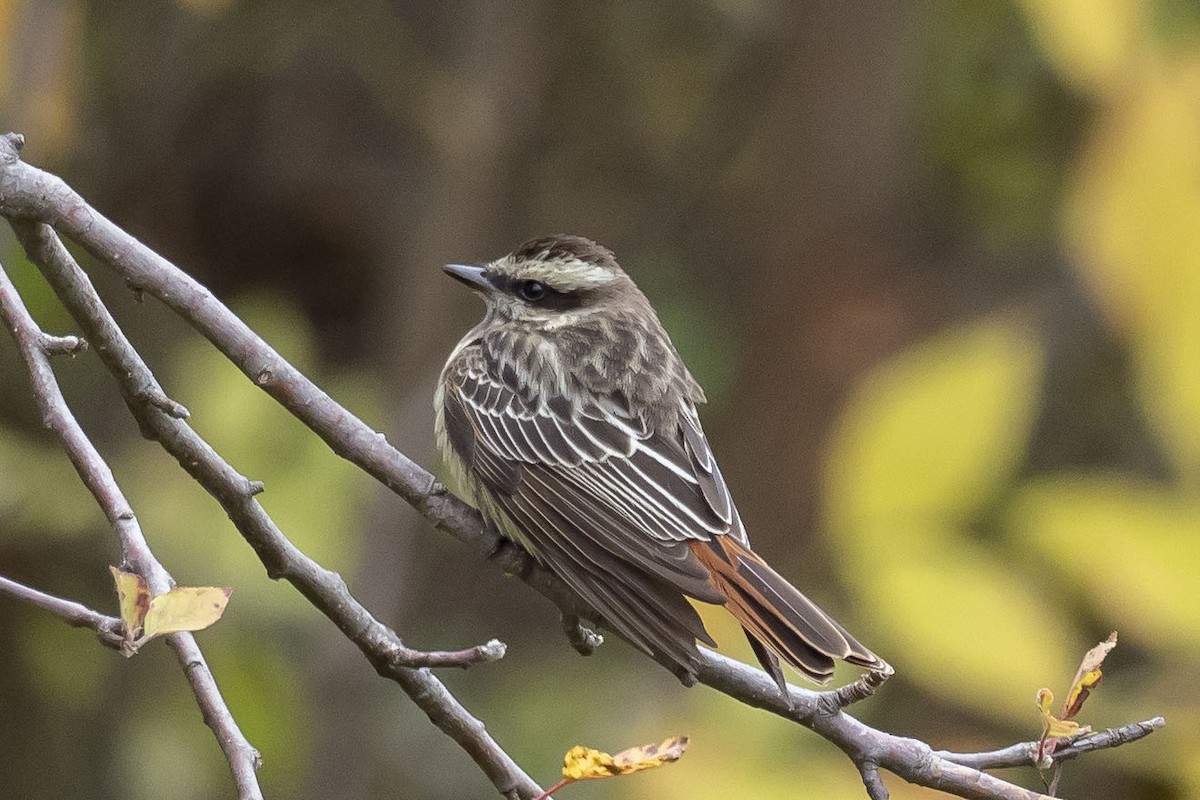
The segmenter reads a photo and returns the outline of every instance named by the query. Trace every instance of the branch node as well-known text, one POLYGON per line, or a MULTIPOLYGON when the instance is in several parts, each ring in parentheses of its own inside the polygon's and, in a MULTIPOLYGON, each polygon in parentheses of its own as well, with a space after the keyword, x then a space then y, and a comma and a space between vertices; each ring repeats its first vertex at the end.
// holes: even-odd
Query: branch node
POLYGON ((169 397, 159 389, 153 388, 138 393, 138 399, 146 404, 163 412, 174 419, 185 420, 190 418, 190 412, 186 407, 169 397))
POLYGON ((503 642, 497 639, 492 639, 487 642, 476 647, 479 657, 478 663, 492 663, 501 660, 506 655, 507 649, 507 645, 503 642))
POLYGON ((73 357, 88 350, 89 345, 85 339, 74 335, 58 336, 43 333, 41 339, 41 347, 48 356, 67 355, 73 357))
POLYGON ((245 479, 245 492, 248 497, 252 497, 262 493, 265 491, 265 485, 263 481, 259 480, 245 479))
POLYGON ((852 683, 832 691, 819 692, 818 705, 821 714, 832 715, 853 704, 873 695, 878 688, 883 685, 895 671, 885 662, 882 669, 869 671, 852 683))
POLYGON ((123 647, 125 640, 122 633, 123 627, 119 620, 114 620, 114 624, 106 624, 99 627, 94 631, 100 644, 105 647, 118 652, 123 652, 123 647))

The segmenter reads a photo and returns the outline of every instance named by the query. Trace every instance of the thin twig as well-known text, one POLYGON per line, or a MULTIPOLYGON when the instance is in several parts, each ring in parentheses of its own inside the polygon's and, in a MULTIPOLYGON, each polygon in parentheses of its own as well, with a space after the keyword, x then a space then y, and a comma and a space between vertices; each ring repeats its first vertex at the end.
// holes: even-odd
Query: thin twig
MULTIPOLYGON (((1165 719, 1160 716, 1141 722, 1133 723, 1080 736, 1068 744, 1060 745, 1051 757, 1053 762, 1066 761, 1097 750, 1116 747, 1136 741, 1165 726, 1165 719)), ((1037 762, 1037 741, 1013 744, 1005 748, 987 752, 973 753, 960 753, 942 750, 934 752, 937 757, 962 765, 982 770, 1030 766, 1041 767, 1037 762)))
POLYGON ((60 617, 70 626, 92 629, 97 635, 103 645, 119 651, 124 640, 122 633, 122 623, 120 619, 102 614, 80 603, 48 594, 0 575, 0 592, 18 600, 35 605, 60 617))
MULTIPOLYGON (((116 482, 110 469, 71 413, 54 376, 47 353, 47 339, 24 306, 7 274, 0 264, 0 319, 13 336, 26 367, 46 425, 60 438, 71 462, 118 535, 126 562, 147 580, 153 594, 161 594, 173 587, 173 580, 151 551, 132 510, 116 482)), ((263 800, 256 774, 260 756, 245 738, 223 699, 200 650, 191 633, 175 633, 168 637, 169 644, 175 650, 207 723, 213 731, 226 757, 242 800, 263 800)))
POLYGON ((1058 788, 1062 774, 1063 764, 1059 762, 1055 762, 1052 769, 1052 776, 1047 788, 1047 795, 1053 798, 1057 796, 1058 788))
POLYGON ((144 434, 160 443, 223 507, 239 531, 252 546, 271 577, 287 579, 358 647, 379 674, 397 682, 417 705, 472 758, 501 794, 530 798, 542 790, 487 732, 486 727, 453 697, 437 677, 422 668, 435 665, 461 667, 502 657, 504 644, 494 641, 457 653, 427 653, 407 647, 396 633, 381 623, 353 597, 340 575, 319 565, 294 546, 255 499, 263 484, 243 477, 182 419, 143 399, 146 394, 165 396, 155 379, 102 302, 91 283, 52 229, 41 223, 12 220, 12 226, 27 253, 96 348, 119 387, 144 434))
POLYGON ((1165 727, 1166 723, 1164 716, 1157 716, 1149 720, 1106 729, 1077 738, 1069 744, 1058 748, 1054 754, 1054 761, 1059 762, 1076 758, 1084 754, 1103 749, 1113 748, 1140 740, 1155 731, 1165 727))
POLYGON ((420 652, 408 651, 405 656, 396 666, 403 667, 413 667, 418 666, 434 668, 447 667, 467 668, 477 664, 491 663, 502 659, 506 652, 506 645, 497 639, 493 639, 483 644, 457 651, 436 651, 420 652))
POLYGON ((866 791, 870 800, 888 800, 890 795, 878 772, 878 766, 871 762, 863 762, 857 765, 866 791))

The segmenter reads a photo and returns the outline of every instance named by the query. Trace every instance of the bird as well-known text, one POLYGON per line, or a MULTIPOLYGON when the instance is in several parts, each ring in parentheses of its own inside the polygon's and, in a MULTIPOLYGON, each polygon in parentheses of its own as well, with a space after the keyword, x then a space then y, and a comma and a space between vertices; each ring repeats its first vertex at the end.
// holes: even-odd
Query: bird
POLYGON ((533 239, 501 258, 480 265, 448 264, 442 270, 485 300, 486 314, 451 351, 435 390, 435 435, 451 483, 503 537, 518 543, 590 605, 608 626, 637 648, 671 668, 685 684, 695 683, 700 659, 697 642, 717 647, 689 599, 724 606, 742 626, 757 659, 787 698, 788 690, 780 660, 820 685, 828 682, 839 659, 872 671, 892 669, 756 554, 700 423, 697 407, 706 399, 649 302, 608 249, 583 236, 561 234, 533 239))

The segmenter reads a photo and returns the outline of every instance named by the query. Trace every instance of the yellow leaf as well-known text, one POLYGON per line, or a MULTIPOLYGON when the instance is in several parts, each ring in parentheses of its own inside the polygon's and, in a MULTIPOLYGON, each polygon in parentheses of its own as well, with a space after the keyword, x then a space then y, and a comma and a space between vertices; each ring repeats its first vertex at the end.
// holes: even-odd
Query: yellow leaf
POLYGON ((150 593, 147 585, 140 575, 123 571, 114 566, 110 566, 119 600, 120 613, 126 639, 132 640, 142 626, 150 605, 150 593))
POLYGON ((1047 688, 1038 690, 1037 703, 1042 716, 1043 729, 1042 742, 1049 738, 1059 738, 1072 736, 1088 731, 1073 721, 1059 719, 1052 714, 1049 709, 1053 701, 1053 693, 1047 688))
POLYGON ((565 754, 562 775, 569 780, 577 780, 606 777, 618 774, 609 754, 580 745, 576 745, 565 754))
POLYGON ((613 755, 578 745, 570 749, 564 758, 563 777, 570 781, 603 778, 628 774, 674 762, 681 757, 688 744, 688 736, 680 736, 667 739, 660 743, 630 748, 613 755))
POLYGON ((232 590, 228 587, 178 587, 152 599, 144 621, 144 638, 183 631, 197 631, 206 628, 221 618, 232 590))

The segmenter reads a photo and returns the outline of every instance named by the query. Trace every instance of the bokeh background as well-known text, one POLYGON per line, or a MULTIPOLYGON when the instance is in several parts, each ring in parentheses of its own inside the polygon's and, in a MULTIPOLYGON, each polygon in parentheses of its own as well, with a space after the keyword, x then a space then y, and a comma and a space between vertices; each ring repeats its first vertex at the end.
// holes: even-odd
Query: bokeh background
MULTIPOLYGON (((442 262, 490 260, 536 234, 576 231, 609 244, 650 297, 711 398, 703 418, 758 550, 894 664, 899 675, 856 712, 871 724, 951 749, 987 749, 1038 736, 1037 688, 1064 693, 1081 654, 1115 628, 1122 638, 1080 720, 1099 728, 1165 714, 1169 727, 1143 743, 1071 763, 1061 786, 1069 798, 1200 798, 1200 116, 1200 7, 1189 0, 790 3, 785 0, 668 0, 659 3, 154 0, 0 0, 0 128, 26 134, 26 160, 59 174, 111 218, 209 285, 282 352, 407 453, 433 468, 430 403, 436 370, 481 306, 438 271, 442 262)), ((686 732, 693 744, 681 764, 635 777, 568 788, 573 798, 863 797, 853 766, 820 738, 702 688, 688 690, 619 641, 582 660, 562 639, 552 607, 503 577, 333 455, 155 302, 141 303, 99 266, 92 275, 172 396, 191 408, 195 427, 244 473, 266 482, 265 506, 306 552, 343 574, 374 611, 418 648, 454 648, 499 636, 511 646, 503 662, 442 677, 534 777, 551 783, 564 750, 578 742, 611 750, 686 732)), ((227 618, 199 638, 237 718, 264 756, 263 785, 275 798, 491 797, 492 789, 466 758, 288 586, 272 583, 217 506, 138 431, 93 354, 55 364, 73 407, 112 465, 160 557, 182 583, 235 586, 227 618)), ((128 662, 47 614, 0 598, 0 796, 18 798, 231 797, 228 772, 167 648, 155 645, 128 662)), ((108 565, 120 559, 115 539, 40 421, 12 346, 0 341, 0 573, 114 613, 108 565)), ((72 325, 2 227, 0 255, 44 327, 65 334, 72 325)), ((705 617, 730 654, 747 657, 740 635, 722 612, 705 617)), ((895 798, 933 796, 890 779, 895 798)), ((1004 776, 1040 788, 1033 769, 1004 776)))

